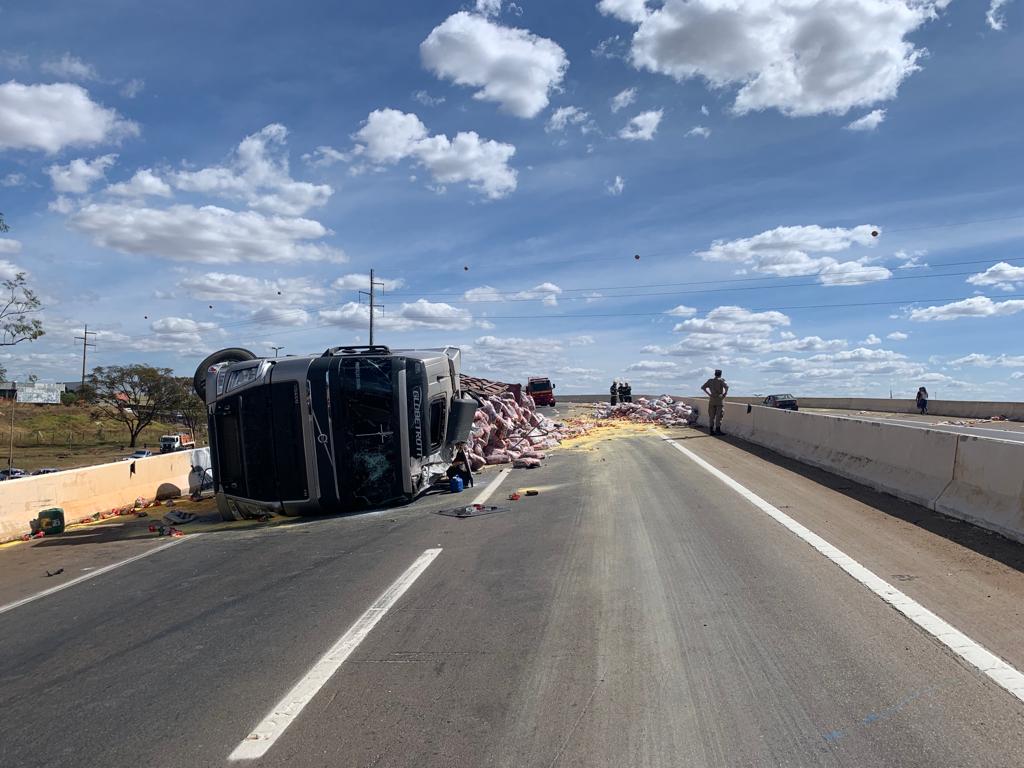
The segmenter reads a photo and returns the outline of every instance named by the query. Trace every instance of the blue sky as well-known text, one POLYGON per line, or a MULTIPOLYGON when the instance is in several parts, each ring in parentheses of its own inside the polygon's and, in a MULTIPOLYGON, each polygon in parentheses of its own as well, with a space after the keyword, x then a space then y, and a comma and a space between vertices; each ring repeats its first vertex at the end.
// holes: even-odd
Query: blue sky
POLYGON ((13 230, 0 240, 0 275, 26 271, 45 302, 45 338, 0 350, 0 362, 13 376, 74 381, 81 364, 74 338, 86 323, 98 333, 90 365, 147 362, 189 373, 206 352, 228 345, 298 354, 366 340, 367 311, 356 295, 371 267, 387 282, 376 342, 398 347, 461 345, 468 372, 510 381, 548 373, 563 391, 604 391, 612 378, 628 378, 638 391, 694 392, 712 367, 723 367, 735 393, 910 395, 923 383, 938 397, 1011 400, 1024 398, 1024 151, 1024 5, 953 0, 722 0, 410 3, 268 2, 39 2, 0 7, 0 206, 13 230))

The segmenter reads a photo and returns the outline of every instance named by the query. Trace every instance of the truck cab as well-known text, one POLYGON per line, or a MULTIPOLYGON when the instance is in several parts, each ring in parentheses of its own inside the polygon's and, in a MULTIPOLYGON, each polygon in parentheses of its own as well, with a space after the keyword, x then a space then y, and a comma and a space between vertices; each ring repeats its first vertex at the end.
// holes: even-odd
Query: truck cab
POLYGON ((467 440, 478 403, 462 395, 460 373, 461 351, 455 348, 394 351, 382 346, 333 347, 322 354, 281 358, 257 358, 244 350, 224 350, 203 361, 195 377, 207 404, 214 483, 218 506, 224 519, 238 519, 271 513, 302 514, 356 510, 410 501, 431 486, 448 468, 458 442, 467 440), (221 360, 224 352, 234 359, 221 360))
POLYGON ((553 390, 556 388, 547 377, 532 377, 528 379, 527 392, 533 399, 537 406, 554 406, 556 403, 553 390))

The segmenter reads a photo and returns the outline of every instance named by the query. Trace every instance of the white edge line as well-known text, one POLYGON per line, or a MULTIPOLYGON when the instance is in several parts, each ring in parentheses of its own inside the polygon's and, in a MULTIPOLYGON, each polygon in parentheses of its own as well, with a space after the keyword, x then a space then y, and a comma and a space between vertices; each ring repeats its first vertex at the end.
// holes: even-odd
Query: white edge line
POLYGON ((853 559, 837 548, 688 449, 668 438, 661 438, 785 527, 935 638, 964 660, 982 672, 1007 691, 1024 702, 1024 675, 1019 671, 853 559))
POLYGON ((507 468, 500 471, 498 475, 485 487, 472 503, 475 504, 484 504, 496 491, 505 478, 510 474, 511 470, 507 468))
POLYGON ((184 541, 198 537, 201 533, 190 534, 126 559, 100 568, 58 585, 0 607, 0 615, 26 604, 53 594, 78 584, 167 549, 184 541))
POLYGON ((442 548, 426 549, 400 577, 369 607, 271 710, 265 717, 228 757, 229 760, 248 760, 262 757, 300 714, 303 709, 329 680, 377 624, 442 551, 442 548))

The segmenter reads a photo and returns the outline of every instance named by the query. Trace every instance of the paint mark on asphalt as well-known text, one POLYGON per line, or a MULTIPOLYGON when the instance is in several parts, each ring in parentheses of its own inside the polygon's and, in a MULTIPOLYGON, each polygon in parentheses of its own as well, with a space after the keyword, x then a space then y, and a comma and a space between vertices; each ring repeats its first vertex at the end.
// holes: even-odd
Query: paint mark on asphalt
POLYGON ((45 597, 134 562, 177 545, 185 541, 193 539, 202 534, 193 534, 188 536, 176 539, 170 542, 124 560, 94 570, 64 583, 19 600, 0 606, 0 615, 34 601, 45 597))
POLYGON ((437 548, 425 550, 401 576, 375 601, 277 704, 229 756, 228 760, 246 760, 261 758, 274 744, 377 624, 442 551, 437 548))
POLYGON ((826 557, 852 577, 877 595, 964 660, 982 672, 1002 688, 1024 702, 1024 674, 887 582, 834 546, 687 448, 663 436, 663 440, 746 499, 826 557))

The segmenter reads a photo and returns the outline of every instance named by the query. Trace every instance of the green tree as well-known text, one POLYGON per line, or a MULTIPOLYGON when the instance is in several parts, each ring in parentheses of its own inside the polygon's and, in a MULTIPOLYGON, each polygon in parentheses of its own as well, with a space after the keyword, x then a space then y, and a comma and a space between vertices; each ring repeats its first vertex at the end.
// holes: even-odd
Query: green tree
POLYGON ((174 407, 176 417, 189 431, 196 441, 200 442, 200 434, 205 431, 207 424, 207 416, 206 403, 195 394, 192 377, 179 377, 174 380, 177 388, 177 397, 174 407))
POLYGON ((9 227, 6 223, 2 212, 0 212, 0 233, 4 233, 9 231, 9 227))
POLYGON ((0 299, 0 346, 12 346, 21 342, 34 340, 45 334, 40 319, 31 316, 42 310, 41 302, 33 290, 28 287, 26 275, 22 272, 1 282, 0 299))
POLYGON ((178 398, 178 388, 170 369, 137 364, 125 366, 96 367, 90 378, 90 386, 94 395, 98 413, 109 417, 125 425, 130 434, 130 446, 135 448, 138 437, 160 415, 173 410, 178 398))

